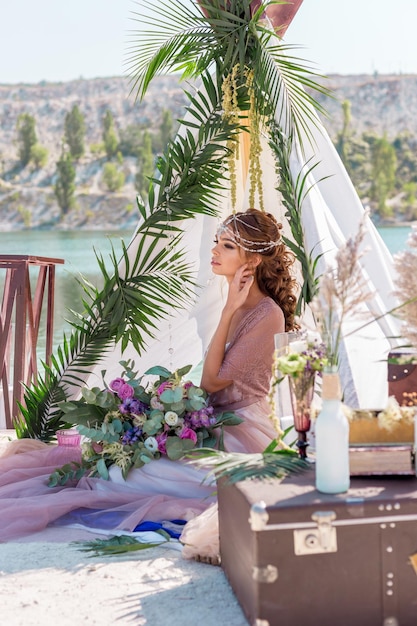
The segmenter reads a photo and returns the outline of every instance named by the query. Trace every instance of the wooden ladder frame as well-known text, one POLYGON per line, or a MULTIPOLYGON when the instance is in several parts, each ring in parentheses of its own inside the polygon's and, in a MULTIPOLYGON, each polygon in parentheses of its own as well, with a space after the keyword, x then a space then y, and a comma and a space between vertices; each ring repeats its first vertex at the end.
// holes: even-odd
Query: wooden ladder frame
POLYGON ((37 359, 37 345, 44 297, 47 292, 45 363, 50 364, 53 345, 53 330, 55 283, 55 265, 64 263, 63 259, 50 258, 26 255, 0 255, 0 269, 6 269, 6 274, 0 312, 0 385, 3 390, 4 411, 7 429, 13 429, 13 422, 19 411, 19 403, 23 404, 24 394, 24 385, 28 386, 36 381, 38 372, 37 359), (37 267, 38 271, 33 298, 31 288, 30 267, 37 267), (12 400, 10 403, 10 380, 12 363, 13 367, 12 400))

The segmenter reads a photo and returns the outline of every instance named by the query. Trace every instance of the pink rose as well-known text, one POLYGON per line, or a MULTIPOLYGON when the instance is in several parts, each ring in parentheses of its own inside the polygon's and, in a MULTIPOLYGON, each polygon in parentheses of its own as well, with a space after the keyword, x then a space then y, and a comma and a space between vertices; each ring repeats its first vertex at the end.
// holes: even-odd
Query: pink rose
POLYGON ((185 426, 179 434, 179 438, 182 439, 190 439, 195 443, 197 443, 197 435, 195 431, 190 428, 186 427, 185 426))
POLYGON ((115 392, 116 393, 118 393, 119 389, 125 384, 125 381, 121 378, 117 378, 112 381, 111 381, 109 386, 111 390, 115 392))
POLYGON ((124 383, 119 389, 117 393, 118 397, 122 400, 126 400, 133 397, 134 395, 134 388, 127 383, 124 383))
POLYGON ((168 433, 164 433, 166 432, 156 435, 156 439, 158 443, 158 449, 160 453, 165 455, 167 454, 166 447, 166 442, 168 437, 168 433))
POLYGON ((103 449, 103 445, 97 442, 92 442, 91 446, 92 446, 93 451, 97 454, 98 454, 102 453, 103 449))
POLYGON ((164 381, 166 382, 161 383, 157 390, 157 394, 160 395, 167 389, 173 388, 172 387, 172 382, 168 381, 164 381))

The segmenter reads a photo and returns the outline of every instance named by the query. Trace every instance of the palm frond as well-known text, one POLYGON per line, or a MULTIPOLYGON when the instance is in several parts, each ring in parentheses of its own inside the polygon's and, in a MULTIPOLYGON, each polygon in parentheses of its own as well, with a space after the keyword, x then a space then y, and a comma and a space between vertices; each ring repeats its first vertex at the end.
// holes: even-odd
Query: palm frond
POLYGON ((303 283, 297 307, 297 314, 301 314, 305 305, 311 302, 317 292, 319 277, 317 273, 317 264, 321 255, 315 256, 313 249, 310 253, 306 252, 303 226, 302 221, 302 205, 306 197, 317 183, 325 180, 328 176, 323 177, 309 185, 309 181, 312 173, 319 164, 318 162, 311 164, 311 160, 301 169, 294 182, 290 167, 290 155, 292 147, 292 140, 285 138, 281 129, 276 123, 271 123, 269 144, 275 157, 279 174, 279 183, 277 188, 281 194, 283 203, 286 209, 285 215, 288 219, 293 239, 283 237, 284 242, 292 251, 300 264, 303 278, 303 283))
POLYGON ((190 452, 187 456, 191 464, 208 471, 205 481, 211 481, 214 477, 217 481, 223 479, 233 483, 249 480, 275 478, 282 478, 293 473, 301 473, 311 467, 309 463, 299 457, 298 453, 294 450, 282 449, 273 451, 253 454, 243 453, 228 453, 210 449, 201 449, 190 452))
MULTIPOLYGON (((301 146, 304 138, 312 141, 311 125, 318 125, 317 112, 325 116, 325 110, 312 93, 330 96, 330 92, 323 84, 323 77, 313 69, 307 61, 293 54, 297 46, 283 43, 278 37, 272 27, 265 26, 261 6, 251 15, 251 0, 231 0, 226 4, 217 0, 202 1, 191 9, 184 6, 181 1, 171 2, 160 1, 151 5, 154 16, 135 14, 140 26, 135 45, 131 54, 129 70, 131 75, 132 90, 136 90, 138 98, 143 98, 152 79, 158 74, 181 70, 184 76, 196 78, 203 73, 215 71, 218 79, 223 79, 237 64, 243 83, 245 70, 253 70, 256 105, 258 113, 269 115, 277 113, 278 121, 286 136, 297 134, 301 146), (168 18, 173 9, 173 18, 168 18)), ((150 10, 150 4, 145 2, 144 9, 150 10)))
POLYGON ((304 59, 289 55, 295 46, 281 43, 274 45, 264 45, 270 41, 270 34, 266 39, 259 45, 255 84, 258 107, 261 112, 267 106, 269 110, 275 112, 277 122, 285 136, 289 137, 294 135, 298 136, 300 146, 302 146, 304 137, 313 142, 310 126, 320 127, 317 114, 326 115, 325 109, 311 93, 319 93, 330 97, 330 91, 313 77, 323 78, 310 67, 304 59), (265 100, 265 93, 269 95, 265 100))
MULTIPOLYGON (((127 553, 135 552, 160 546, 162 542, 158 543, 143 543, 136 538, 129 535, 121 535, 119 536, 114 536, 107 539, 98 539, 88 542, 89 541, 81 542, 72 542, 73 545, 83 552, 88 552, 92 553, 91 556, 112 556, 123 555, 127 553)), ((154 531, 163 536, 166 542, 170 540, 168 533, 164 533, 160 531, 154 531)))

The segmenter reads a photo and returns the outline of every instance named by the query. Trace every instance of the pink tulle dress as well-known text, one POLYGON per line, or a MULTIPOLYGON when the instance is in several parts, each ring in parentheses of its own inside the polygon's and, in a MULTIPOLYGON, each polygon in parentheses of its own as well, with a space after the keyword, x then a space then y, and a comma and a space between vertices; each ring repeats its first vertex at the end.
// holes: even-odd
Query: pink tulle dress
MULTIPOLYGON (((51 488, 47 485, 50 474, 64 463, 81 460, 81 448, 49 445, 33 440, 19 440, 4 445, 0 462, 0 542, 14 539, 40 531, 51 525, 78 525, 95 530, 133 531, 144 521, 186 520, 187 523, 181 536, 184 556, 189 559, 196 555, 211 556, 218 553, 218 530, 215 485, 205 481, 208 472, 183 461, 173 461, 163 458, 131 471, 125 481, 118 466, 111 467, 109 480, 84 477, 76 484, 51 488)), ((283 316, 279 307, 267 296, 255 308, 248 311, 241 321, 228 347, 220 374, 222 378, 234 380, 233 384, 209 398, 214 407, 222 411, 229 409, 237 412, 244 420, 242 424, 225 428, 225 447, 227 451, 248 452, 261 452, 276 435, 269 417, 270 408, 265 398, 269 389, 275 333, 283 330, 283 316)))

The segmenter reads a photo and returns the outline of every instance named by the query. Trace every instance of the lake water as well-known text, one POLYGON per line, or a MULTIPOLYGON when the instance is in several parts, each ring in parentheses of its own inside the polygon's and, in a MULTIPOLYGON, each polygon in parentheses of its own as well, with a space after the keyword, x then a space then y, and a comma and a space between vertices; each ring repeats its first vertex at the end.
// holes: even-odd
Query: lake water
MULTIPOLYGON (((14 232, 0 233, 0 255, 13 254, 24 254, 64 259, 65 265, 56 265, 55 296, 54 338, 54 347, 62 343, 62 334, 71 328, 65 320, 69 316, 68 309, 81 310, 81 290, 74 277, 81 273, 95 285, 101 288, 101 275, 95 255, 94 249, 101 254, 107 264, 112 244, 116 252, 116 256, 120 256, 122 248, 121 243, 122 238, 127 245, 132 235, 132 231, 103 232, 99 231, 20 231, 14 232)), ((379 228, 379 231, 389 250, 394 254, 404 249, 410 231, 409 227, 379 228)), ((43 358, 45 338, 45 331, 41 326, 38 343, 38 353, 43 358)), ((4 269, 0 279, 1 294, 3 291, 4 269)), ((107 266, 111 268, 110 261, 107 266)))
MULTIPOLYGON (((54 347, 62 343, 63 332, 71 329, 70 325, 66 322, 66 318, 70 317, 69 308, 78 311, 82 311, 81 289, 76 279, 82 273, 91 283, 101 289, 102 279, 94 250, 102 255, 107 267, 111 269, 110 255, 112 246, 119 258, 122 249, 121 240, 128 244, 132 235, 132 231, 103 232, 99 231, 19 231, 15 232, 0 233, 0 255, 29 255, 52 258, 63 259, 65 263, 56 265, 55 288, 54 347)), ((45 325, 41 322, 38 340, 38 356, 44 359, 45 333, 45 325)), ((0 293, 3 294, 5 270, 0 270, 0 293)), ((46 320, 45 306, 41 319, 46 320)), ((37 276, 36 269, 33 275, 37 276)))
POLYGON ((411 227, 405 226, 400 226, 396 227, 382 227, 377 229, 391 253, 394 254, 403 250, 407 247, 407 239, 411 231, 411 227))

